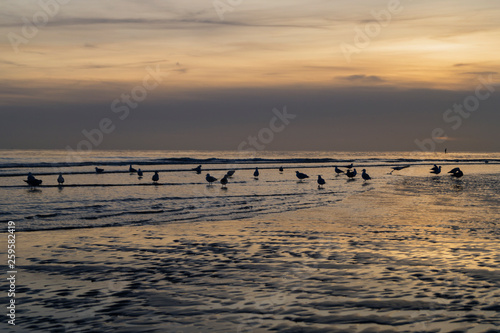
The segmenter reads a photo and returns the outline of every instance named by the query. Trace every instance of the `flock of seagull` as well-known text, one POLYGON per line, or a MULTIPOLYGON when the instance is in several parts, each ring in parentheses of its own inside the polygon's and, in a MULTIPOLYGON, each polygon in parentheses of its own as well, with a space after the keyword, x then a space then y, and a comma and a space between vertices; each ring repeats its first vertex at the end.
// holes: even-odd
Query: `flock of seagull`
MULTIPOLYGON (((349 180, 353 180, 356 176, 357 172, 352 163, 351 164, 343 167, 345 171, 336 166, 334 170, 337 175, 345 174, 349 180)), ((30 171, 26 180, 24 180, 29 186, 34 187, 42 185, 42 180, 35 178, 30 171)), ((234 175, 235 170, 229 170, 220 180, 223 189, 227 189, 228 179, 234 175)), ((448 172, 452 177, 459 178, 465 174, 457 167, 448 172)), ((143 172, 140 168, 136 169, 129 165, 129 173, 137 173, 140 180, 143 176, 143 172)), ((214 184, 218 179, 207 173, 205 178, 209 185, 210 186, 214 184)), ((296 176, 301 183, 304 179, 310 178, 307 174, 297 171, 296 172, 296 176)), ((441 173, 441 166, 434 165, 431 169, 430 173, 437 175, 441 173)), ((318 188, 322 188, 326 183, 325 179, 323 179, 321 175, 318 175, 317 182, 318 188)), ((362 169, 362 173, 361 176, 365 182, 372 179, 366 171, 366 169, 362 169)), ((395 171, 399 171, 411 166, 409 165, 405 165, 401 166, 392 167, 391 175, 395 171)), ((58 186, 62 186, 65 180, 61 172, 57 178, 58 186)), ((159 174, 157 170, 152 177, 153 184, 159 182, 159 174)), ((199 165, 191 170, 195 171, 197 174, 201 174, 203 166, 199 165)), ((258 179, 260 174, 257 166, 253 174, 255 179, 258 179)), ((95 167, 95 172, 99 174, 104 172, 104 169, 95 167)), ((284 168, 280 167, 278 172, 283 173, 284 168)))

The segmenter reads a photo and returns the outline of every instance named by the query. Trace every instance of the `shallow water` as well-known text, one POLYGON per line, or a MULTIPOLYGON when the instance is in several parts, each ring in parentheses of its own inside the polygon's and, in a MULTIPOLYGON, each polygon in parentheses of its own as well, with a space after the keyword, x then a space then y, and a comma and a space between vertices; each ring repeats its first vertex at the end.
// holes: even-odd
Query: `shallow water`
MULTIPOLYGON (((424 182, 430 187, 446 184, 461 186, 467 195, 489 195, 499 187, 495 176, 500 172, 500 154, 373 153, 295 152, 263 152, 254 159, 237 152, 119 152, 113 151, 82 154, 70 164, 66 163, 67 153, 62 151, 2 151, 0 163, 0 221, 15 220, 18 224, 18 230, 38 230, 164 223, 242 219, 270 214, 331 205, 346 198, 383 185, 403 176, 409 182, 424 182), (204 176, 209 173, 219 179, 230 169, 237 170, 225 190, 217 183, 208 187, 204 176), (350 181, 343 175, 337 177, 332 167, 346 165, 354 162, 358 172, 357 180, 350 181), (467 176, 457 183, 453 182, 446 171, 459 165, 467 176), (23 182, 29 171, 43 181, 42 186, 32 189, 23 182), (443 165, 443 173, 437 177, 430 177, 429 168, 434 162, 443 165), (144 171, 144 177, 139 179, 136 174, 127 172, 129 164, 144 171), (311 176, 305 182, 299 182, 294 173, 298 170, 311 176), (317 189, 316 176, 321 174, 327 183, 324 189, 317 189), (391 166, 409 164, 410 168, 390 174, 391 166), (365 167, 373 179, 365 184, 360 176, 365 167), (151 179, 154 170, 160 170, 160 181, 155 185, 151 179), (65 182, 60 188, 56 180, 59 172, 64 174, 65 182), (203 174, 197 174, 191 169, 199 164, 203 164, 203 174), (96 174, 93 170, 96 165, 105 169, 105 174, 96 174), (253 178, 254 167, 259 167, 260 175, 258 179, 253 178), (476 174, 486 175, 473 181, 470 177, 476 174), (286 169, 283 173, 277 172, 280 165, 286 169)), ((419 188, 401 187, 411 195, 419 188)))
MULTIPOLYGON (((202 176, 190 171, 172 172, 172 185, 144 186, 45 187, 33 192, 24 187, 5 187, 19 222, 27 230, 53 228, 46 231, 17 232, 19 300, 17 332, 104 332, 490 332, 500 332, 500 233, 499 229, 500 171, 496 163, 454 162, 448 169, 459 165, 466 175, 457 181, 446 174, 431 177, 426 159, 409 168, 390 175, 390 164, 366 167, 373 179, 365 184, 361 179, 348 181, 345 176, 334 176, 332 165, 308 164, 299 169, 312 175, 320 172, 327 181, 324 189, 318 189, 314 179, 299 184, 294 178, 295 164, 280 174, 275 168, 262 170, 260 180, 253 180, 252 169, 237 171, 227 190, 221 190, 219 185, 207 188, 202 176), (36 217, 36 202, 48 203, 44 215, 59 211, 61 215, 36 217), (177 212, 167 212, 167 206, 185 213, 181 221, 177 212), (116 223, 108 228, 81 228, 116 223), (236 210, 243 205, 253 207, 241 213, 236 210), (199 197, 192 194, 193 190, 203 190, 199 197), (83 219, 92 214, 100 215, 95 219, 83 219), (146 209, 164 211, 145 213, 146 209)), ((99 180, 106 184, 137 183, 136 176, 125 173, 96 175, 90 173, 74 177, 91 184, 99 180)), ((16 177, 3 177, 0 181, 12 181, 16 177)))

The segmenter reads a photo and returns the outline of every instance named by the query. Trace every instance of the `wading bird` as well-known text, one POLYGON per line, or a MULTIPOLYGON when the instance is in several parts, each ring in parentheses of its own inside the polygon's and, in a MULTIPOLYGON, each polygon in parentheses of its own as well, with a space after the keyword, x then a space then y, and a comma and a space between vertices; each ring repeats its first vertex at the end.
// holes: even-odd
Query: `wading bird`
POLYGON ((225 175, 220 181, 221 185, 222 183, 222 188, 224 189, 228 188, 226 186, 228 182, 227 175, 225 175))
POLYGON ((434 165, 433 169, 432 167, 430 173, 436 174, 436 175, 441 173, 441 166, 437 167, 439 166, 434 165))
POLYGON ((132 173, 134 173, 138 171, 136 169, 131 166, 133 165, 130 165, 129 168, 129 172, 132 173))
POLYGON ((325 185, 326 182, 325 181, 320 174, 319 176, 318 174, 317 184, 318 182, 318 187, 319 189, 324 187, 322 186, 325 185))
POLYGON ((365 183, 366 181, 371 179, 371 177, 366 173, 366 169, 362 169, 362 178, 364 179, 365 183))
POLYGON ((462 171, 461 171, 459 167, 455 168, 448 172, 449 173, 451 173, 451 176, 454 177, 459 178, 463 176, 464 175, 462 171))
POLYGON ((256 168, 253 174, 253 175, 256 180, 259 176, 259 171, 257 167, 256 168))
POLYGON ((346 174, 349 179, 354 179, 354 178, 357 174, 357 173, 356 169, 353 169, 353 171, 349 170, 347 170, 346 174))
POLYGON ((343 173, 344 173, 344 171, 340 169, 336 166, 335 167, 335 171, 337 175, 337 176, 343 173))
POLYGON ((159 175, 157 171, 155 171, 154 175, 152 176, 152 180, 155 184, 156 183, 159 181, 159 175))
POLYGON ((398 166, 392 167, 392 171, 389 173, 391 174, 395 171, 399 171, 406 168, 410 167, 410 165, 405 165, 403 166, 398 166))
POLYGON ((198 174, 202 173, 201 172, 201 169, 202 165, 198 165, 197 167, 192 169, 194 171, 198 174))
POLYGON ((57 179, 57 181, 59 185, 60 187, 64 182, 65 181, 62 175, 62 173, 59 173, 59 175, 57 179))
POLYGON ((33 176, 31 172, 30 172, 27 177, 27 180, 24 180, 26 183, 32 187, 38 186, 42 184, 42 180, 37 179, 33 176))
POLYGON ((211 185, 212 185, 213 182, 217 181, 217 179, 209 174, 207 172, 206 179, 210 186, 211 185))
POLYGON ((296 177, 301 181, 307 178, 308 178, 310 177, 306 174, 302 173, 298 171, 296 171, 296 177))

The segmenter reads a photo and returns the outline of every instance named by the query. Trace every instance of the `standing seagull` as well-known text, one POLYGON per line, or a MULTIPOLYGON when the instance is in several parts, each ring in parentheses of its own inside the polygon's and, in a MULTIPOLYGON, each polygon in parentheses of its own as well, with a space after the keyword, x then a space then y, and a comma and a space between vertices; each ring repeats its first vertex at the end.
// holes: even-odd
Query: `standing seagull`
POLYGON ((441 166, 437 167, 439 166, 434 165, 434 166, 435 167, 431 168, 431 172, 430 173, 436 174, 436 175, 441 173, 441 166))
POLYGON ((353 168, 353 163, 352 163, 349 165, 345 166, 345 168, 349 169, 353 168))
POLYGON ((225 189, 227 189, 226 184, 227 186, 228 181, 227 177, 228 177, 227 173, 220 181, 221 185, 222 183, 222 188, 225 189))
POLYGON ((324 179, 323 179, 321 175, 318 175, 317 184, 318 182, 318 189, 321 189, 324 184, 326 183, 324 179))
POLYGON ((364 179, 365 183, 366 181, 371 179, 371 177, 366 173, 366 169, 362 169, 362 178, 364 179))
POLYGON ((395 171, 399 171, 406 168, 410 167, 410 165, 405 165, 403 166, 398 166, 392 167, 392 171, 389 173, 391 174, 395 171))
POLYGON ((259 171, 257 167, 256 168, 253 174, 253 175, 255 179, 258 179, 259 175, 259 171))
POLYGON ((206 179, 210 186, 211 185, 212 185, 213 182, 217 181, 217 179, 209 174, 207 172, 206 179))
POLYGON ((235 171, 236 170, 230 170, 228 171, 227 171, 226 175, 229 179, 230 178, 234 175, 235 171))
POLYGON ((356 169, 353 169, 353 171, 349 170, 347 170, 346 174, 349 179, 354 179, 354 178, 357 174, 357 173, 356 169))
POLYGON ((28 175, 27 180, 24 180, 26 183, 32 187, 38 186, 42 184, 42 180, 37 179, 33 176, 31 172, 28 175))
POLYGON ((296 176, 300 181, 301 183, 302 181, 303 180, 305 179, 308 178, 310 177, 306 174, 302 173, 298 171, 296 171, 296 176))
POLYGON ((279 171, 281 174, 284 170, 285 169, 281 166, 280 165, 279 171))
POLYGON ((342 173, 344 173, 344 171, 340 169, 336 166, 335 167, 335 171, 337 175, 337 176, 341 174, 342 173))
POLYGON ((152 180, 155 184, 156 183, 159 181, 159 175, 157 171, 155 171, 154 175, 152 176, 152 180))
POLYGON ((130 165, 129 168, 129 172, 132 173, 134 173, 138 171, 136 169, 131 166, 133 165, 130 165))
POLYGON ((199 165, 197 167, 192 169, 194 171, 198 174, 201 174, 201 167, 203 166, 199 165))
POLYGON ((62 175, 62 173, 59 173, 59 175, 57 179, 59 186, 63 186, 62 185, 64 182, 65 181, 62 175))
POLYGON ((451 173, 451 176, 454 177, 459 178, 463 176, 464 175, 462 171, 461 171, 459 167, 455 168, 448 172, 449 173, 451 173))
POLYGON ((104 171, 104 169, 96 167, 95 168, 96 173, 103 173, 104 171))
POLYGON ((143 177, 143 171, 139 168, 137 172, 138 176, 139 179, 143 177))

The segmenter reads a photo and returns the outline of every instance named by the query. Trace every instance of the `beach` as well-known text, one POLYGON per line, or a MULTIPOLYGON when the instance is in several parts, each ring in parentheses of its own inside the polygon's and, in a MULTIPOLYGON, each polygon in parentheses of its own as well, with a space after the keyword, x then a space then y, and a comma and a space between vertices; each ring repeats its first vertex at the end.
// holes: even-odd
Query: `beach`
POLYGON ((368 185, 366 191, 350 195, 329 205, 251 217, 239 220, 181 222, 112 227, 30 231, 17 233, 18 276, 18 306, 15 330, 1 322, 2 331, 25 332, 392 332, 500 332, 500 248, 498 224, 498 180, 498 174, 473 176, 466 180, 397 177, 378 186, 368 185), (475 197, 469 192, 474 177, 487 180, 491 185, 475 197))

